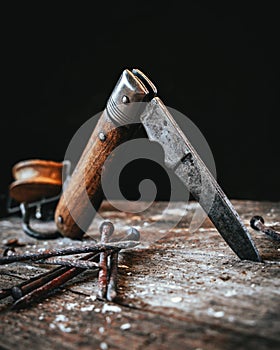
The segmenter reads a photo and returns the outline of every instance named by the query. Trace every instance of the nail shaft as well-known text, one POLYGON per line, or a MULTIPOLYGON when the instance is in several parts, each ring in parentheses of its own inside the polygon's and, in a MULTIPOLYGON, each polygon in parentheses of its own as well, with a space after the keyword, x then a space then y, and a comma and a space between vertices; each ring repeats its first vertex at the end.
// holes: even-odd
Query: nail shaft
POLYGON ((18 285, 11 288, 11 293, 12 297, 16 300, 27 294, 33 290, 39 287, 53 279, 59 276, 66 271, 68 271, 63 267, 59 267, 59 268, 38 277, 34 280, 32 281, 28 280, 27 282, 30 282, 23 285, 18 285))
POLYGON ((132 248, 139 244, 140 234, 136 229, 132 228, 127 231, 126 236, 121 239, 121 241, 108 243, 114 231, 114 225, 110 222, 104 222, 100 227, 101 239, 100 243, 76 248, 54 249, 42 252, 31 254, 25 254, 20 256, 14 255, 0 258, 0 264, 4 264, 19 261, 30 261, 47 264, 62 265, 51 271, 47 272, 23 282, 11 288, 0 291, 0 300, 10 295, 16 300, 12 306, 14 310, 26 307, 32 303, 40 300, 48 296, 54 292, 68 281, 89 268, 94 269, 98 274, 98 296, 106 299, 112 301, 116 298, 117 294, 118 253, 122 249, 132 248), (55 256, 59 256, 90 252, 90 253, 77 260, 70 259, 54 258, 55 256), (108 258, 110 260, 108 265, 108 258))
MULTIPOLYGON (((106 295, 107 300, 112 301, 116 300, 117 294, 118 270, 118 262, 119 252, 115 251, 111 253, 110 258, 110 274, 108 283, 107 288, 107 297, 106 295)), ((125 241, 139 241, 140 239, 140 232, 136 229, 132 227, 126 231, 126 235, 120 240, 125 241)))
MULTIPOLYGON (((108 269, 108 252, 101 252, 100 254, 100 258, 99 262, 100 270, 98 276, 98 295, 101 299, 106 298, 107 289, 108 269)), ((113 224, 109 222, 105 222, 101 225, 100 229, 101 239, 101 243, 108 243, 109 239, 113 233, 114 229, 113 224)))
POLYGON ((123 242, 113 242, 108 244, 102 243, 80 247, 73 247, 62 249, 51 249, 43 252, 30 254, 14 255, 2 257, 0 259, 0 265, 8 264, 14 262, 35 261, 52 257, 57 256, 61 256, 93 252, 94 253, 107 252, 105 251, 111 250, 113 251, 123 249, 132 248, 139 244, 139 242, 129 241, 125 241, 123 242))
POLYGON ((12 290, 13 288, 17 288, 19 289, 25 294, 29 291, 39 286, 39 283, 43 283, 42 284, 46 282, 55 276, 61 274, 63 269, 64 270, 66 269, 63 267, 59 267, 51 271, 46 272, 37 276, 31 278, 11 288, 4 289, 0 291, 0 299, 2 299, 12 295, 12 290))
POLYGON ((110 255, 110 275, 108 284, 107 289, 107 300, 112 301, 114 301, 117 296, 117 285, 118 265, 118 251, 114 252, 110 255))
POLYGON ((53 258, 50 258, 46 259, 37 261, 35 262, 41 264, 58 265, 86 269, 99 268, 99 264, 98 263, 93 261, 79 260, 67 259, 53 258))
MULTIPOLYGON (((40 301, 41 299, 46 297, 55 291, 71 279, 75 277, 85 270, 82 268, 77 268, 69 268, 62 274, 52 279, 46 283, 33 290, 17 300, 12 306, 11 309, 15 310, 26 307, 34 302, 40 301)), ((94 260, 97 255, 93 255, 89 260, 94 260)))

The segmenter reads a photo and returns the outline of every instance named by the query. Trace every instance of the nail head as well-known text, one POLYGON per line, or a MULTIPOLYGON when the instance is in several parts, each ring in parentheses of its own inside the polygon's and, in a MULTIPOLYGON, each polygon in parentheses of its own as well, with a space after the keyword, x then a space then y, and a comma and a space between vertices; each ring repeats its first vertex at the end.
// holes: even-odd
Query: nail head
POLYGON ((101 235, 106 234, 108 237, 112 235, 114 231, 114 225, 109 221, 104 221, 100 226, 99 230, 101 235))
POLYGON ((250 226, 254 229, 259 231, 260 229, 258 225, 259 223, 264 224, 264 219, 260 216, 256 215, 252 217, 250 221, 250 226))
POLYGON ((132 227, 131 227, 126 231, 127 237, 128 240, 139 241, 140 237, 140 233, 136 228, 132 227))

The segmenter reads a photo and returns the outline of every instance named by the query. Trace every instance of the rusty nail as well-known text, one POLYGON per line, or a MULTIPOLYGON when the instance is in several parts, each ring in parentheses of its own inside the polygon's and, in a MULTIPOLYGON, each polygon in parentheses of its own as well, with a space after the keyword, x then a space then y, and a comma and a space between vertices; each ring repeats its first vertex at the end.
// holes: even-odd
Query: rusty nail
MULTIPOLYGON (((11 307, 11 309, 16 310, 29 306, 30 304, 38 301, 52 293, 60 287, 65 283, 79 274, 84 271, 84 268, 78 268, 74 267, 72 268, 66 267, 62 267, 60 272, 57 268, 57 271, 58 276, 54 276, 56 275, 51 273, 45 278, 41 279, 39 278, 36 284, 36 287, 30 291, 24 290, 23 292, 28 294, 20 295, 20 290, 16 289, 13 290, 15 298, 19 297, 14 303, 11 307)), ((91 253, 81 259, 85 260, 89 260, 93 261, 98 255, 91 253)))
POLYGON ((118 251, 114 251, 110 256, 110 275, 107 288, 107 300, 112 301, 117 297, 117 285, 118 265, 118 251))
POLYGON ((256 215, 252 217, 250 221, 250 226, 254 229, 258 231, 260 231, 271 237, 273 239, 277 241, 280 241, 280 233, 273 229, 269 227, 264 224, 265 223, 264 218, 258 215, 256 215))
MULTIPOLYGON (((118 260, 119 252, 115 251, 111 253, 110 258, 110 274, 107 289, 107 300, 112 301, 116 300, 117 294, 118 270, 118 260)), ((123 241, 139 241, 140 239, 140 233, 136 228, 132 227, 131 227, 126 231, 126 235, 120 240, 123 241)))
MULTIPOLYGON (((106 297, 107 290, 108 268, 108 252, 101 252, 100 255, 99 263, 100 269, 98 276, 98 296, 102 299, 106 297)), ((114 231, 114 227, 112 223, 108 221, 106 221, 101 224, 100 229, 101 239, 101 243, 108 243, 109 239, 113 233, 114 231)))

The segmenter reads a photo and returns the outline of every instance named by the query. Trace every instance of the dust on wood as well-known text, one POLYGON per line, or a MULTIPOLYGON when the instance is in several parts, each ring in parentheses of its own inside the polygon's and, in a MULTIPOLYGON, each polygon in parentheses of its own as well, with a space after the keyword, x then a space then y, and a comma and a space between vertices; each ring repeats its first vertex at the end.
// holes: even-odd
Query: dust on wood
MULTIPOLYGON (((173 209, 166 208, 166 203, 156 203, 146 210, 134 214, 117 210, 118 202, 111 204, 104 202, 100 211, 101 216, 94 220, 84 240, 99 239, 98 228, 103 219, 111 220, 116 229, 116 234, 121 233, 129 226, 136 226, 141 232, 142 244, 136 248, 120 253, 118 286, 119 298, 117 303, 97 299, 97 278, 91 271, 87 271, 66 284, 62 290, 57 291, 47 299, 26 309, 15 311, 8 310, 13 300, 8 298, 1 301, 1 344, 4 349, 17 348, 58 349, 167 349, 278 349, 280 345, 280 269, 280 245, 264 235, 248 228, 264 262, 260 263, 241 261, 230 249, 207 218, 194 232, 190 232, 189 225, 197 207, 196 203, 177 203, 173 209), (165 209, 165 220, 160 216, 165 209)), ((8 239, 15 239, 23 245, 16 248, 17 253, 58 246, 80 245, 80 242, 64 238, 53 241, 40 242, 26 236, 22 231, 19 217, 9 217, 0 221, 2 251, 8 239)), ((247 228, 250 219, 254 214, 263 215, 267 224, 280 223, 280 203, 244 201, 232 201, 247 228)), ((1 279, 0 288, 7 288, 28 278, 45 271, 51 267, 23 263, 16 263, 0 267, 1 279)), ((43 223, 47 227, 53 223, 43 223)))

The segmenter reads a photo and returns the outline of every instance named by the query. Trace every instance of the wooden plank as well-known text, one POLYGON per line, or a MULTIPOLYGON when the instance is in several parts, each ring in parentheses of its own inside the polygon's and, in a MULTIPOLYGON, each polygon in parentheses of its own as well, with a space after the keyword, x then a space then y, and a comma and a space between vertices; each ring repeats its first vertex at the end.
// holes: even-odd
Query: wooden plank
MULTIPOLYGON (((239 260, 223 240, 208 219, 192 234, 188 228, 194 212, 197 207, 196 203, 176 203, 175 208, 166 208, 166 203, 157 203, 144 211, 145 203, 141 204, 138 213, 129 213, 116 210, 118 202, 111 204, 104 202, 100 211, 100 216, 94 220, 84 241, 99 239, 98 228, 104 219, 112 221, 116 229, 116 235, 122 233, 128 226, 134 226, 140 229, 143 242, 136 248, 121 252, 119 263, 119 301, 114 303, 97 299, 97 277, 88 271, 68 283, 64 288, 45 300, 26 309, 15 311, 10 311, 11 297, 1 300, 0 308, 1 346, 5 349, 15 348, 58 349, 224 349, 280 349, 280 282, 279 278, 280 256, 280 245, 264 235, 249 229, 264 261, 260 263, 239 260), (165 210, 166 221, 161 221, 160 214, 165 210)), ((7 239, 15 238, 26 246, 16 248, 18 253, 56 246, 80 245, 80 242, 64 238, 53 241, 40 242, 28 237, 21 231, 19 217, 9 217, 0 221, 2 250, 7 239)), ((247 227, 251 217, 256 214, 264 216, 267 224, 280 223, 280 203, 245 201, 232 201, 247 227)), ((6 288, 27 278, 46 271, 49 267, 23 263, 0 266, 1 281, 0 288, 6 288)), ((52 224, 44 223, 47 228, 52 224)))

